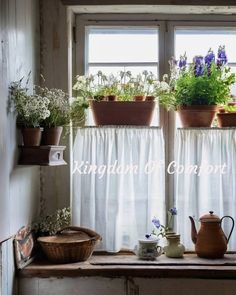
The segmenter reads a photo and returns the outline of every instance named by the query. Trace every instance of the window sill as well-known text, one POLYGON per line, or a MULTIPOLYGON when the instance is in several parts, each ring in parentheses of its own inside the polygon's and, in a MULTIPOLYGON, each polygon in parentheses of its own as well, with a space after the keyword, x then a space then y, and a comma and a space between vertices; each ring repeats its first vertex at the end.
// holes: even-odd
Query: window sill
POLYGON ((84 262, 58 265, 56 264, 51 264, 46 261, 38 261, 32 263, 23 269, 19 271, 19 277, 39 277, 43 278, 52 277, 72 277, 93 276, 116 277, 122 276, 143 277, 174 278, 193 278, 216 279, 236 279, 236 254, 227 254, 224 259, 218 260, 198 259, 195 254, 189 253, 185 254, 183 259, 174 259, 168 258, 163 255, 158 257, 156 261, 144 261, 138 260, 136 256, 132 255, 93 255, 89 261, 84 262))

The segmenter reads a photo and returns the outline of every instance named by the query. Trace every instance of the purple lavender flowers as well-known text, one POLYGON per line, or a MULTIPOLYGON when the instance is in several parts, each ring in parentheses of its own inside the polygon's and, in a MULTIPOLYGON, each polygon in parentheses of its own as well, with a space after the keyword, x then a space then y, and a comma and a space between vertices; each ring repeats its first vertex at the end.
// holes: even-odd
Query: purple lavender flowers
POLYGON ((179 68, 182 69, 184 69, 186 67, 187 63, 187 58, 186 53, 182 56, 180 56, 179 64, 179 68))
POLYGON ((203 57, 201 56, 195 56, 193 60, 194 64, 194 73, 195 77, 198 77, 203 75, 204 73, 204 66, 203 57))
POLYGON ((221 67, 226 64, 228 60, 226 54, 225 50, 225 46, 219 46, 218 51, 217 66, 220 67, 221 67))

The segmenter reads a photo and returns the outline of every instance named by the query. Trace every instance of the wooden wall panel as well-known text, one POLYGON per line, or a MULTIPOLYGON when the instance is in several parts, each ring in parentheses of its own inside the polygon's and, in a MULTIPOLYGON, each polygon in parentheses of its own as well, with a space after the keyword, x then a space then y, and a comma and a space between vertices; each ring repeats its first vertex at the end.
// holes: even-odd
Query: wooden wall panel
POLYGON ((236 5, 235 0, 224 0, 226 1, 218 0, 166 0, 111 0, 113 1, 105 0, 100 0, 102 1, 94 0, 61 0, 63 4, 68 5, 191 5, 198 6, 196 5, 211 6, 209 5, 217 6, 221 6, 236 5))

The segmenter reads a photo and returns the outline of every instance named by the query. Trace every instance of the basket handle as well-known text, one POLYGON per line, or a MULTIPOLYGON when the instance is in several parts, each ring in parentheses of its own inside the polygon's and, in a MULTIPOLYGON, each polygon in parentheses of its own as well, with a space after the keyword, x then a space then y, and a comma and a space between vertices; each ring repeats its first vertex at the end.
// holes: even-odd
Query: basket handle
POLYGON ((91 238, 92 239, 97 241, 98 240, 102 240, 102 238, 99 234, 92 230, 84 227, 72 226, 68 226, 66 227, 65 227, 58 231, 58 234, 60 234, 64 231, 71 231, 69 230, 76 231, 80 231, 88 234, 91 238))

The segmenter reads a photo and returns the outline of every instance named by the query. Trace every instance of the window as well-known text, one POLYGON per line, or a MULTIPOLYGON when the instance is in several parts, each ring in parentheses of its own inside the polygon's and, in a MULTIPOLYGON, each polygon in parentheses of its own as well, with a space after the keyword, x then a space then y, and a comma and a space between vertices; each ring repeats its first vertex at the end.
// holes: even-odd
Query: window
POLYGON ((111 73, 116 74, 120 71, 131 71, 134 75, 146 70, 151 71, 156 75, 158 75, 158 28, 113 28, 87 27, 86 30, 87 49, 86 51, 87 57, 86 72, 89 73, 95 74, 100 70, 107 74, 111 73))
MULTIPOLYGON (((119 71, 129 70, 136 74, 143 70, 153 71, 160 79, 164 73, 168 72, 169 67, 168 62, 169 58, 174 55, 178 58, 182 54, 187 53, 189 63, 195 55, 205 55, 210 47, 216 52, 219 45, 225 45, 229 64, 236 73, 236 22, 215 21, 217 17, 207 16, 183 16, 189 21, 179 21, 181 16, 170 16, 168 20, 159 15, 128 15, 115 15, 114 17, 90 15, 89 20, 84 16, 78 16, 78 34, 83 42, 77 44, 76 52, 79 56, 77 64, 77 72, 91 74, 101 70, 107 74, 111 72, 115 74, 119 71)), ((193 249, 193 245, 189 238, 189 232, 188 215, 197 211, 197 218, 212 209, 221 216, 228 214, 236 218, 234 202, 236 191, 233 182, 229 185, 231 174, 235 178, 235 168, 227 154, 227 142, 231 141, 231 149, 230 154, 234 155, 234 147, 232 143, 236 134, 232 131, 224 132, 216 129, 192 132, 185 130, 178 132, 178 142, 176 159, 173 150, 174 143, 176 143, 175 118, 172 113, 160 110, 165 142, 166 162, 167 166, 171 161, 180 159, 184 164, 188 162, 198 164, 207 158, 210 164, 217 164, 219 160, 225 159, 230 169, 229 175, 222 177, 214 176, 213 178, 206 176, 197 177, 193 179, 189 178, 187 187, 185 184, 185 177, 175 177, 175 182, 173 175, 166 174, 164 183, 167 208, 171 206, 178 197, 177 193, 182 194, 177 205, 182 206, 181 224, 177 225, 185 229, 181 232, 183 240, 189 249, 193 249), (208 194, 206 202, 202 195, 206 186, 208 194), (198 195, 201 190, 201 196, 198 195)), ((236 237, 230 243, 230 249, 236 250, 236 237)), ((236 86, 231 90, 236 96, 236 86)), ((125 238, 129 239, 129 232, 125 238)), ((128 217, 129 212, 125 212, 128 217)))

